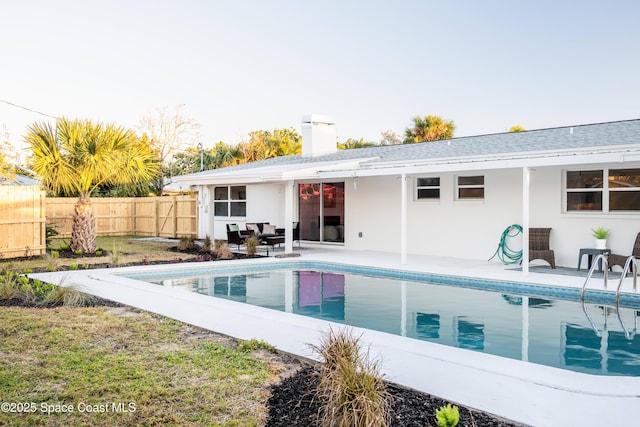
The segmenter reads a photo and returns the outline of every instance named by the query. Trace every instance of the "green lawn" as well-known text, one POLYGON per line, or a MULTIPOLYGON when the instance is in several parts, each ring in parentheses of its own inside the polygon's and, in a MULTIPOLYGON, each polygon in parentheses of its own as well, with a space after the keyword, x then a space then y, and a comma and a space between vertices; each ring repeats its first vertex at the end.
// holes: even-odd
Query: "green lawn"
POLYGON ((251 426, 260 424, 264 419, 268 385, 283 368, 249 352, 254 346, 236 346, 234 341, 167 318, 132 309, 103 307, 79 308, 61 307, 52 309, 0 307, 0 402, 5 402, 0 413, 0 425, 23 426, 46 425, 73 426, 102 425, 106 426, 173 425, 251 426))

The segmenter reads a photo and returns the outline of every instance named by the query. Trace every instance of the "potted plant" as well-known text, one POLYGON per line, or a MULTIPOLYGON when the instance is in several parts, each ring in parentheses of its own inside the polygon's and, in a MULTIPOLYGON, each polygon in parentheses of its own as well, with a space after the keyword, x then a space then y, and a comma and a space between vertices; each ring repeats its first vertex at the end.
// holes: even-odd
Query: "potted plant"
POLYGON ((596 240, 596 244, 595 248, 598 249, 606 249, 607 245, 607 241, 606 240, 609 234, 609 230, 605 229, 601 226, 595 229, 592 229, 593 235, 594 236, 596 240))

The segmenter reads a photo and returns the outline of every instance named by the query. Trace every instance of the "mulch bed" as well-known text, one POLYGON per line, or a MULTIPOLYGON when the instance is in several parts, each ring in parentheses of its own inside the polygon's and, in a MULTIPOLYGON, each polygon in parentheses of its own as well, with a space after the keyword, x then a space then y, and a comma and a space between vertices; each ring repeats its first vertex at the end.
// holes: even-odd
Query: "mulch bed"
MULTIPOLYGON (((317 371, 312 367, 305 367, 296 374, 271 387, 271 395, 267 403, 268 409, 268 417, 265 427, 308 427, 319 426, 317 418, 320 408, 320 403, 315 396, 315 392, 317 385, 317 371)), ((420 427, 437 426, 435 415, 436 410, 450 402, 437 397, 395 384, 386 382, 387 389, 392 396, 392 413, 390 426, 397 427, 420 427)), ((458 426, 483 427, 523 427, 524 425, 487 413, 460 405, 456 405, 459 409, 460 418, 458 426)))

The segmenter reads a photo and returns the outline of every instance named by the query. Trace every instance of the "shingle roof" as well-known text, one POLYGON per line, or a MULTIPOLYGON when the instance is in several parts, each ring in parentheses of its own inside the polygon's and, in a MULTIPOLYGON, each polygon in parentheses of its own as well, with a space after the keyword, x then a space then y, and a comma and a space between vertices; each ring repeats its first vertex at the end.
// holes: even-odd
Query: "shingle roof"
POLYGON ((179 178, 212 176, 222 173, 288 165, 301 165, 325 162, 347 161, 357 159, 364 159, 361 165, 367 167, 373 167, 387 163, 415 162, 422 160, 450 159, 455 158, 461 159, 481 156, 488 157, 492 156, 527 155, 543 152, 579 152, 589 149, 605 149, 609 147, 634 146, 634 151, 640 150, 640 119, 543 129, 520 132, 492 134, 454 138, 445 140, 412 144, 377 146, 354 149, 340 150, 334 153, 312 157, 304 157, 300 155, 278 157, 216 170, 206 171, 184 176, 179 178))

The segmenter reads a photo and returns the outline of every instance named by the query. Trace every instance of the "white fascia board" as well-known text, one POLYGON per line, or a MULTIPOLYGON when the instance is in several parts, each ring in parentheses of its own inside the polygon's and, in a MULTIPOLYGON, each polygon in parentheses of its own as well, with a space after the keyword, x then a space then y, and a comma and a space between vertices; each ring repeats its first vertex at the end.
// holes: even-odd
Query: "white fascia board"
MULTIPOLYGON (((323 179, 332 178, 396 175, 403 173, 410 174, 423 173, 452 172, 484 170, 518 168, 527 167, 566 166, 585 164, 628 163, 635 160, 635 155, 628 152, 603 152, 599 153, 591 152, 578 154, 574 151, 570 153, 562 153, 555 156, 545 155, 537 157, 530 156, 503 158, 496 156, 492 158, 485 158, 476 157, 449 159, 436 159, 432 161, 400 164, 372 164, 359 168, 353 168, 336 171, 321 172, 318 177, 323 179)), ((633 151, 638 151, 636 146, 633 151)))
POLYGON ((368 158, 363 158, 332 162, 328 162, 324 164, 311 164, 301 169, 282 173, 282 179, 311 179, 319 176, 323 176, 326 172, 337 171, 352 170, 357 169, 361 163, 377 159, 379 157, 372 157, 368 158))

